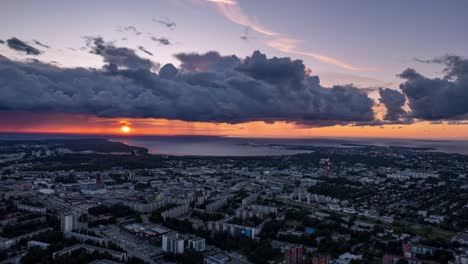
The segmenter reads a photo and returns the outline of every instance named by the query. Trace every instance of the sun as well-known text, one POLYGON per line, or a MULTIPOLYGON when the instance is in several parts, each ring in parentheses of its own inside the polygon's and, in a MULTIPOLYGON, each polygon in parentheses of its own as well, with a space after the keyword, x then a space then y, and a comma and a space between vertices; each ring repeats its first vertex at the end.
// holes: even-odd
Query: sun
POLYGON ((126 126, 123 126, 120 128, 121 132, 126 133, 130 133, 131 132, 131 128, 129 126, 125 125, 126 126))

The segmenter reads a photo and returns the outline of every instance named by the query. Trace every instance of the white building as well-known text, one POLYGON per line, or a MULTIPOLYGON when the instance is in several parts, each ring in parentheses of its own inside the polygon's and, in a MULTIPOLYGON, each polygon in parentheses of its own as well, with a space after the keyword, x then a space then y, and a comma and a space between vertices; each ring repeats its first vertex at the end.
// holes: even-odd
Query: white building
POLYGON ((204 238, 196 237, 192 237, 194 238, 189 239, 188 244, 189 248, 193 249, 195 251, 204 251, 206 248, 206 243, 204 238))
POLYGON ((44 250, 48 248, 50 245, 50 244, 38 241, 32 240, 30 241, 28 241, 27 245, 28 249, 32 247, 38 247, 44 250))
POLYGON ((392 179, 403 180, 407 180, 411 178, 416 179, 438 178, 439 178, 439 174, 434 172, 418 171, 406 170, 398 172, 387 174, 386 177, 392 179))
POLYGON ((258 199, 258 194, 252 194, 247 197, 242 199, 242 205, 246 205, 250 204, 258 199))
POLYGON ((17 209, 26 211, 30 212, 39 213, 44 213, 48 210, 44 207, 42 207, 30 205, 18 203, 17 205, 17 209))
POLYGON ((216 211, 221 208, 227 204, 227 198, 222 198, 218 200, 206 205, 206 211, 208 212, 212 212, 216 211))
POLYGON ((165 211, 161 213, 161 215, 165 221, 168 218, 176 218, 183 215, 188 214, 188 213, 190 209, 188 205, 182 205, 175 207, 165 211))
POLYGON ((105 194, 107 191, 106 187, 102 184, 88 184, 81 187, 81 193, 88 195, 92 195, 105 194))
POLYGON ((61 231, 65 233, 68 232, 72 232, 73 230, 77 228, 77 217, 75 214, 71 213, 67 214, 65 214, 61 216, 61 231))
POLYGON ((278 211, 277 207, 271 206, 260 205, 254 204, 249 206, 250 209, 256 211, 266 214, 275 214, 275 216, 278 212, 278 211))
POLYGON ((256 235, 262 230, 258 230, 254 227, 252 227, 240 225, 228 223, 217 221, 219 222, 215 222, 209 221, 208 224, 208 230, 214 232, 227 232, 231 234, 232 236, 237 237, 246 237, 251 239, 255 239, 256 235))
POLYGON ((151 212, 167 205, 167 201, 165 200, 159 200, 157 201, 152 202, 148 203, 144 203, 135 201, 127 201, 123 204, 129 207, 138 212, 143 213, 151 213, 151 212))
POLYGON ((184 239, 180 238, 178 234, 173 232, 169 232, 171 233, 167 233, 162 236, 162 249, 166 252, 170 252, 176 254, 183 254, 184 252, 184 239))

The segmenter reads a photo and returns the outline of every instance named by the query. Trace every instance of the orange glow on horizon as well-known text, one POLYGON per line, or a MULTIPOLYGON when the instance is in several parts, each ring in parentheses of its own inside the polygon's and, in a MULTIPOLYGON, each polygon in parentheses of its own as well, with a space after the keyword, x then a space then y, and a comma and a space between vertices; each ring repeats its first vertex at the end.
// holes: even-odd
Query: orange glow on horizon
POLYGON ((59 114, 45 113, 16 112, 9 115, 14 114, 15 118, 5 122, 0 122, 0 132, 7 133, 34 133, 67 134, 110 135, 202 135, 213 136, 275 138, 299 138, 322 137, 340 137, 397 138, 458 139, 468 139, 468 124, 433 124, 429 122, 419 122, 409 125, 387 125, 383 127, 375 126, 350 126, 308 127, 286 122, 265 123, 261 121, 255 121, 237 124, 200 122, 190 122, 175 120, 147 118, 101 118, 90 115, 59 114))
POLYGON ((125 125, 126 126, 123 126, 120 128, 121 132, 127 134, 131 132, 131 128, 129 126, 125 125))
POLYGON ((388 125, 384 127, 372 126, 342 126, 320 127, 305 127, 292 123, 283 122, 267 123, 259 121, 237 124, 198 122, 190 122, 162 119, 131 119, 122 124, 119 119, 107 118, 88 117, 86 118, 75 118, 75 122, 65 123, 51 119, 50 121, 32 125, 16 125, 0 124, 0 132, 17 133, 46 133, 69 134, 120 135, 203 135, 214 136, 276 138, 298 138, 321 137, 342 137, 409 138, 462 139, 468 139, 468 126, 461 124, 454 125, 444 124, 432 124, 428 122, 420 122, 409 125, 388 125))

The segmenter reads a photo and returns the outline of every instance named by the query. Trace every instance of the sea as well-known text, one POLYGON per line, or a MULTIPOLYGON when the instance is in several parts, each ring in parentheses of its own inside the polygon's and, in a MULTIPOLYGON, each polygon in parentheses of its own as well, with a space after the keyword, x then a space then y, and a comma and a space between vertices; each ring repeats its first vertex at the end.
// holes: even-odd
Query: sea
POLYGON ((395 146, 421 148, 428 148, 432 151, 463 154, 468 156, 468 140, 442 140, 420 139, 373 138, 259 138, 242 138, 215 136, 121 136, 85 135, 41 134, 22 134, 0 133, 0 140, 64 139, 69 138, 106 138, 112 141, 120 142, 125 144, 147 148, 150 153, 155 154, 186 156, 267 156, 290 155, 311 152, 306 149, 296 149, 299 146, 315 146, 346 147, 354 145, 395 146), (286 146, 295 146, 295 149, 290 149, 286 146))

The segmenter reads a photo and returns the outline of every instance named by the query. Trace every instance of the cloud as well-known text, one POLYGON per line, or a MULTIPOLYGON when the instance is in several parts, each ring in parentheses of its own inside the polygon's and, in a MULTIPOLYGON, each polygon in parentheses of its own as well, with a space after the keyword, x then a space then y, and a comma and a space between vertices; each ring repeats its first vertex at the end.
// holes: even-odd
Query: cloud
POLYGON ((204 54, 192 53, 181 53, 173 55, 181 62, 181 68, 189 72, 203 72, 224 71, 227 69, 232 69, 241 62, 238 57, 234 55, 230 56, 222 56, 217 52, 211 51, 204 54))
POLYGON ((151 41, 152 40, 159 43, 161 45, 167 46, 172 44, 167 38, 161 37, 162 38, 151 37, 151 41))
POLYGON ((70 115, 62 113, 50 113, 28 112, 15 112, 0 111, 0 124, 2 124, 2 130, 9 130, 16 131, 19 129, 28 129, 32 127, 45 126, 49 126, 53 123, 58 124, 63 127, 77 125, 75 124, 85 125, 89 125, 89 121, 90 117, 85 116, 81 115, 73 115, 73 118, 70 118, 70 115))
POLYGON ((393 87, 394 85, 393 83, 384 81, 377 79, 359 75, 342 73, 334 72, 321 72, 316 74, 320 75, 321 79, 323 83, 328 85, 339 84, 352 84, 359 87, 363 90, 363 87, 369 88, 366 92, 373 92, 378 91, 378 87, 393 87))
POLYGON ((363 88, 358 88, 363 92, 368 93, 372 93, 380 90, 379 89, 378 87, 365 87, 363 88))
POLYGON ((263 54, 258 51, 255 51, 252 56, 247 58, 244 62, 237 67, 237 70, 243 72, 251 77, 271 83, 288 83, 299 84, 305 77, 305 68, 303 63, 299 60, 292 61, 290 58, 278 58, 276 57, 269 59, 263 54))
POLYGON ((234 23, 247 27, 267 37, 266 45, 283 52, 293 54, 309 57, 315 60, 349 70, 354 71, 362 71, 371 70, 370 68, 360 67, 336 58, 315 52, 305 51, 299 49, 298 46, 301 41, 270 29, 259 23, 257 19, 251 17, 246 14, 239 5, 236 0, 205 0, 211 3, 215 3, 219 12, 227 19, 234 23))
POLYGON ((177 54, 181 62, 180 70, 169 64, 163 66, 158 74, 150 70, 148 61, 140 58, 131 49, 116 47, 99 38, 94 38, 89 45, 95 54, 102 56, 107 65, 101 69, 61 68, 51 64, 22 62, 0 59, 0 95, 0 110, 9 111, 45 111, 50 112, 95 115, 99 117, 160 118, 189 121, 240 123, 250 121, 261 121, 270 122, 281 121, 292 122, 309 126, 322 125, 351 124, 357 122, 370 122, 374 120, 373 100, 353 86, 335 86, 331 88, 321 87, 318 76, 308 76, 304 74, 305 67, 301 61, 284 58, 269 58, 257 51, 250 56, 242 59, 235 56, 222 56, 215 52, 204 54, 177 54))
POLYGON ((116 47, 110 42, 106 42, 100 37, 86 37, 86 46, 92 50, 89 52, 102 56, 105 63, 107 63, 106 67, 112 68, 116 68, 141 69, 149 71, 153 69, 156 69, 160 66, 150 60, 142 58, 137 55, 134 50, 124 47, 116 47))
POLYGON ((51 47, 49 46, 44 44, 36 40, 33 40, 35 44, 40 46, 44 48, 48 48, 47 49, 51 47))
POLYGON ((178 71, 178 70, 174 65, 169 63, 169 64, 164 65, 160 70, 159 73, 159 77, 165 79, 172 79, 177 75, 178 71))
POLYGON ((143 46, 138 46, 138 49, 143 52, 149 55, 153 56, 153 53, 152 53, 144 48, 143 46))
POLYGON ((11 38, 7 40, 7 43, 8 47, 19 52, 21 52, 25 53, 29 55, 40 55, 42 52, 39 50, 16 38, 11 38))
POLYGON ((468 125, 468 122, 467 121, 451 120, 447 122, 447 125, 468 125))
POLYGON ((174 30, 176 26, 176 23, 166 18, 165 20, 161 20, 153 19, 153 22, 160 24, 166 27, 171 30, 174 30))
POLYGON ((415 122, 415 120, 411 118, 405 118, 407 117, 396 120, 379 120, 377 119, 370 121, 356 122, 351 125, 354 126, 377 126, 396 125, 407 125, 414 124, 415 122))
POLYGON ((413 69, 408 68, 400 74, 398 76, 406 81, 400 85, 401 90, 407 97, 411 111, 410 117, 426 120, 466 119, 468 115, 468 60, 458 56, 446 56, 429 61, 431 63, 437 63, 445 65, 444 74, 446 75, 442 78, 429 78, 424 76, 413 69))
POLYGON ((228 4, 223 1, 213 1, 207 0, 208 2, 212 2, 216 3, 218 9, 221 13, 225 17, 232 22, 241 25, 248 27, 255 31, 264 35, 271 36, 279 36, 280 34, 265 27, 258 22, 254 19, 245 14, 241 8, 235 0, 229 1, 230 3, 228 4))
POLYGON ((406 116, 406 112, 403 108, 406 102, 406 98, 405 95, 396 90, 385 88, 380 88, 379 90, 380 98, 380 102, 384 104, 387 110, 387 111, 384 117, 384 120, 394 121, 398 120, 402 117, 406 116))
POLYGON ((132 26, 127 26, 123 28, 118 27, 117 31, 122 32, 130 32, 136 35, 137 35, 137 36, 142 34, 142 32, 138 31, 136 27, 132 26))
POLYGON ((232 5, 234 5, 237 3, 233 0, 208 0, 206 1, 217 3, 232 5))

